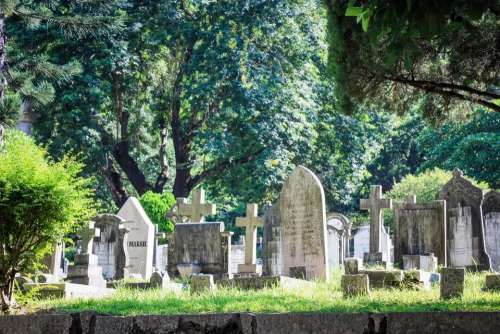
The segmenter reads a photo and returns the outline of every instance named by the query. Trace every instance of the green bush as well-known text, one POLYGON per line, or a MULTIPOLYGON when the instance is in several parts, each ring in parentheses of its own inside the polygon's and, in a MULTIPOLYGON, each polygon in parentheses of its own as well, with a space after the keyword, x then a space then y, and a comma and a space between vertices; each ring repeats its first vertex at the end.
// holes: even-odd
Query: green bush
POLYGON ((161 194, 148 191, 141 196, 139 200, 145 211, 154 224, 156 224, 159 226, 159 230, 166 233, 171 233, 174 228, 174 223, 170 220, 166 218, 166 214, 174 205, 176 201, 174 196, 170 193, 161 194))
POLYGON ((40 261, 54 242, 60 240, 67 234, 76 230, 80 224, 94 216, 93 193, 90 180, 79 176, 83 166, 72 158, 68 157, 59 162, 51 162, 48 158, 45 150, 37 146, 31 138, 16 130, 6 130, 4 140, 0 149, 0 249, 4 250, 0 254, 0 300, 3 311, 8 311, 12 301, 12 291, 15 273, 28 271, 40 265, 40 261))

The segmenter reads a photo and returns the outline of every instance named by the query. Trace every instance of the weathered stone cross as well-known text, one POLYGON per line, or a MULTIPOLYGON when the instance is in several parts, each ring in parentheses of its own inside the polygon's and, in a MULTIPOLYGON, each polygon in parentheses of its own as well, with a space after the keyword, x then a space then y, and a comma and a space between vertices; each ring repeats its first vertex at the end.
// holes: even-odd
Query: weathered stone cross
POLYGON ((92 254, 93 242, 94 237, 99 237, 100 235, 100 229, 94 227, 94 222, 90 222, 88 228, 84 229, 79 233, 81 240, 81 254, 92 254))
POLYGON ((257 227, 264 225, 262 219, 258 217, 258 208, 257 204, 247 204, 246 213, 246 217, 236 217, 236 226, 241 227, 245 227, 245 264, 238 266, 240 272, 256 272, 256 249, 257 227))
POLYGON ((193 191, 192 202, 191 204, 188 204, 188 200, 185 198, 177 198, 177 204, 178 210, 177 214, 182 217, 183 216, 189 217, 189 222, 203 222, 206 215, 212 215, 216 213, 216 206, 213 204, 205 203, 205 193, 203 189, 200 188, 193 191))
POLYGON ((360 200, 360 209, 370 211, 370 253, 375 253, 381 251, 380 244, 380 238, 381 230, 383 222, 382 211, 381 209, 386 208, 392 209, 392 200, 383 198, 382 193, 382 186, 378 185, 372 185, 370 191, 370 198, 360 200))

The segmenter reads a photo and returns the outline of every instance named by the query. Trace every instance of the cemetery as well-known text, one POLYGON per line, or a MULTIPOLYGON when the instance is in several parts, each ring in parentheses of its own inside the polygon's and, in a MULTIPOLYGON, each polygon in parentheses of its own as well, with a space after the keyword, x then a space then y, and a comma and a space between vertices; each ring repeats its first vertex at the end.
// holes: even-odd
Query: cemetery
POLYGON ((0 334, 229 333, 500 333, 500 103, 498 72, 498 6, 479 2, 474 6, 452 2, 424 8, 420 2, 409 1, 403 6, 367 1, 194 1, 148 2, 114 0, 102 2, 28 2, 0 3, 0 282, 0 334))

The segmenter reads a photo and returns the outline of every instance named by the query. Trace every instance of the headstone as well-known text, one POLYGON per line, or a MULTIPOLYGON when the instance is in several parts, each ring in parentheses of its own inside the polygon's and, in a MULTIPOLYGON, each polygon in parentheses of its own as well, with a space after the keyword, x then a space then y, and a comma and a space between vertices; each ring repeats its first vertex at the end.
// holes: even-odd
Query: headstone
POLYGON ((232 232, 228 232, 224 231, 224 223, 220 222, 206 222, 202 223, 179 223, 175 225, 174 233, 169 236, 168 272, 171 277, 176 277, 180 275, 179 268, 185 268, 189 270, 190 266, 198 266, 201 273, 212 274, 218 279, 229 275, 229 271, 231 248, 231 238, 232 232))
POLYGON ((144 280, 149 280, 153 270, 153 263, 155 235, 155 227, 145 212, 137 198, 133 197, 129 197, 125 203, 119 211, 117 215, 125 220, 124 225, 130 231, 128 235, 127 250, 129 257, 129 264, 128 269, 130 274, 140 274, 144 280))
POLYGON ((230 274, 234 274, 238 273, 238 266, 245 263, 245 240, 244 236, 240 236, 238 243, 234 244, 231 245, 231 253, 230 274))
POLYGON ((433 275, 436 273, 427 272, 429 271, 417 270, 407 270, 409 271, 404 271, 404 279, 405 287, 408 287, 408 284, 413 284, 413 287, 417 288, 421 288, 428 289, 430 288, 434 278, 433 275))
POLYGON ((463 294, 464 290, 465 278, 465 270, 462 268, 441 268, 441 275, 440 294, 442 299, 461 298, 463 294))
POLYGON ((214 279, 213 275, 207 274, 197 274, 199 275, 195 275, 191 276, 190 285, 190 293, 192 294, 196 294, 201 293, 206 291, 210 291, 215 289, 214 279))
POLYGON ((81 240, 81 249, 80 253, 75 255, 74 265, 69 266, 67 280, 72 283, 95 286, 98 287, 106 288, 106 282, 103 277, 102 273, 102 269, 98 264, 98 259, 97 255, 92 254, 93 241, 94 237, 98 237, 100 233, 99 229, 94 227, 94 222, 91 222, 88 228, 84 229, 79 233, 81 240))
POLYGON ((492 273, 494 274, 490 274, 486 275, 485 282, 485 289, 487 290, 500 291, 500 274, 496 273, 492 273))
POLYGON ((394 262, 403 262, 403 255, 426 255, 432 253, 438 258, 439 265, 447 266, 446 243, 446 202, 442 200, 425 203, 416 203, 416 197, 412 194, 405 203, 397 203, 395 206, 395 228, 394 262))
POLYGON ((95 238, 93 244, 93 253, 97 255, 98 259, 98 263, 102 268, 104 277, 108 280, 118 280, 130 277, 129 276, 128 270, 129 262, 128 249, 127 245, 129 229, 125 228, 125 221, 117 215, 107 214, 100 214, 93 219, 95 227, 100 229, 100 236, 95 238))
POLYGON ((345 274, 347 275, 342 275, 341 280, 341 286, 343 293, 344 297, 359 296, 366 295, 370 295, 369 283, 369 279, 368 275, 364 274, 349 274, 351 275, 345 274))
MULTIPOLYGON (((270 218, 274 226, 263 229, 267 234, 271 228, 272 237, 266 237, 274 242, 274 247, 279 247, 280 250, 264 251, 265 255, 266 267, 274 271, 279 268, 272 267, 279 263, 280 267, 278 275, 283 275, 298 278, 313 279, 318 278, 327 279, 329 275, 326 233, 326 223, 325 200, 323 188, 317 176, 305 167, 298 166, 293 172, 284 185, 277 203, 272 209, 272 215, 279 218, 270 218), (276 255, 280 256, 280 259, 275 259, 276 255), (277 222, 280 228, 276 227, 277 222), (274 262, 269 265, 269 261, 274 262)), ((266 224, 270 221, 266 218, 266 224)))
POLYGON ((382 193, 382 186, 376 185, 372 185, 370 189, 370 198, 360 200, 360 209, 365 210, 369 210, 370 214, 370 229, 369 252, 365 253, 363 258, 367 264, 378 264, 383 262, 382 246, 380 241, 382 232, 383 222, 382 209, 386 208, 388 209, 392 209, 392 200, 383 198, 382 193))
POLYGON ((471 269, 490 270, 491 266, 490 260, 485 247, 483 218, 482 211, 483 191, 464 178, 462 172, 457 169, 453 172, 452 179, 444 185, 439 193, 439 200, 446 200, 447 216, 448 267, 467 267, 471 269))
POLYGON ((343 264, 346 257, 348 257, 349 251, 349 241, 351 233, 351 224, 346 216, 338 213, 331 213, 327 215, 327 239, 328 251, 329 267, 334 268, 343 264))
POLYGON ((437 257, 435 257, 432 253, 428 255, 403 255, 403 270, 409 270, 416 269, 428 272, 436 272, 438 267, 438 262, 437 257))
POLYGON ((168 259, 168 244, 163 244, 165 245, 158 245, 156 254, 156 258, 157 270, 161 272, 161 273, 165 273, 167 271, 168 259))
MULTIPOLYGON (((369 252, 369 247, 370 225, 364 225, 357 228, 353 235, 353 257, 364 259, 364 254, 369 252)), ((392 262, 391 253, 393 247, 392 245, 392 241, 389 234, 384 226, 382 226, 382 232, 380 235, 381 240, 380 241, 382 257, 382 261, 388 263, 392 262)))
POLYGON ((216 214, 216 206, 213 204, 205 203, 205 193, 203 189, 199 188, 194 190, 193 189, 192 199, 192 203, 188 204, 187 198, 177 198, 177 214, 182 217, 187 217, 189 222, 194 222, 196 223, 205 221, 205 216, 212 215, 216 214))
POLYGON ((363 263, 361 259, 359 258, 346 258, 344 264, 345 275, 355 275, 359 273, 363 268, 363 263))
POLYGON ((153 288, 159 288, 161 289, 167 287, 170 281, 170 279, 167 273, 163 274, 157 271, 156 271, 152 273, 150 280, 150 286, 153 288))
POLYGON ((370 288, 400 288, 404 278, 403 270, 375 270, 365 269, 360 271, 360 274, 365 274, 369 276, 370 288))
POLYGON ((160 239, 164 239, 167 235, 164 233, 159 231, 159 226, 155 224, 154 226, 155 230, 154 244, 154 248, 153 255, 154 253, 153 260, 153 268, 158 271, 161 271, 161 265, 162 265, 160 261, 158 261, 159 247, 159 241, 160 239))
POLYGON ((60 241, 53 243, 51 251, 44 257, 43 262, 46 268, 44 271, 45 273, 59 277, 64 277, 67 273, 64 267, 64 242, 60 241))
POLYGON ((264 220, 263 235, 263 276, 278 276, 282 275, 282 261, 281 220, 278 203, 266 209, 263 219, 264 220))
POLYGON ((483 208, 483 212, 485 228, 485 241, 486 251, 490 257, 491 261, 492 270, 496 271, 500 271, 500 192, 491 190, 485 195, 482 207, 483 208))
POLYGON ((262 226, 262 219, 258 217, 258 208, 257 204, 252 203, 247 205, 246 213, 246 217, 236 217, 236 226, 245 228, 245 263, 238 266, 238 273, 257 273, 256 256, 257 228, 262 226))

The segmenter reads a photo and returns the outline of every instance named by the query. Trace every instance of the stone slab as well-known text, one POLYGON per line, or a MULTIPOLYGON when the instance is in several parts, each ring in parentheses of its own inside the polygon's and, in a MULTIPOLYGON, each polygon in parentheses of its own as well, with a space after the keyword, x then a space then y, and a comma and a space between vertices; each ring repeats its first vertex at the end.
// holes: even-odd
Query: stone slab
POLYGON ((438 268, 438 260, 436 256, 430 255, 403 255, 403 270, 410 270, 414 269, 421 270, 429 272, 436 272, 438 268))
POLYGON ((115 289, 71 283, 28 283, 23 286, 29 291, 35 289, 38 296, 42 298, 62 298, 67 299, 84 298, 103 298, 112 295, 115 291, 115 289))
POLYGON ((440 271, 441 276, 440 293, 442 299, 461 298, 463 294, 464 290, 465 280, 465 270, 462 268, 442 268, 440 271))
POLYGON ((217 283, 222 287, 227 287, 236 288, 244 290, 255 290, 267 288, 278 287, 285 289, 297 289, 313 287, 314 283, 304 280, 283 276, 276 276, 272 277, 266 276, 262 276, 260 277, 251 277, 237 278, 222 280, 217 283))
POLYGON ((363 262, 361 259, 357 258, 346 258, 344 262, 344 266, 345 274, 348 275, 354 275, 359 273, 359 271, 363 269, 363 262))
POLYGON ((485 289, 488 290, 493 290, 500 291, 500 274, 488 274, 487 276, 486 274, 485 285, 485 289))
POLYGON ((192 275, 190 278, 190 293, 193 294, 201 293, 207 291, 211 291, 215 289, 216 288, 213 275, 207 274, 195 274, 197 275, 192 275))
POLYGON ((360 270, 360 274, 366 274, 369 278, 370 288, 395 288, 400 287, 404 277, 402 270, 365 270, 360 270))
POLYGON ((343 293, 344 297, 356 296, 365 295, 369 295, 370 293, 369 277, 365 274, 356 274, 352 275, 343 275, 341 279, 341 286, 343 293))

